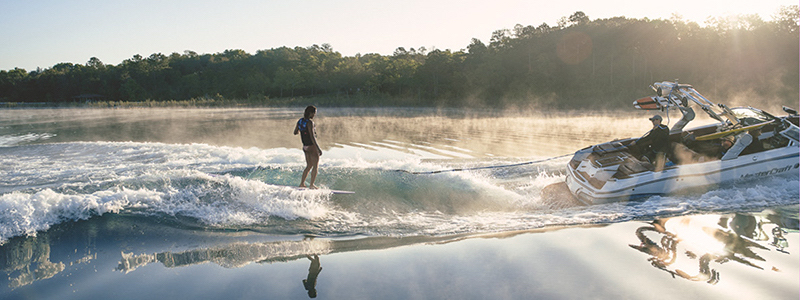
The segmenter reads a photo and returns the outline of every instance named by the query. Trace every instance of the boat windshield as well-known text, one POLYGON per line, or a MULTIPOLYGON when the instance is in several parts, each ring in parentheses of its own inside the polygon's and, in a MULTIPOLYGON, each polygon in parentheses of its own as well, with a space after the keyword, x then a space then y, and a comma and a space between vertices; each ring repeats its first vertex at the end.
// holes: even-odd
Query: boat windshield
POLYGON ((736 118, 739 119, 743 126, 748 126, 765 122, 772 121, 772 117, 760 111, 750 108, 742 107, 740 108, 735 108, 731 109, 731 110, 736 118))
POLYGON ((796 126, 790 126, 789 128, 781 132, 781 136, 782 135, 795 141, 796 142, 800 140, 800 132, 796 126))

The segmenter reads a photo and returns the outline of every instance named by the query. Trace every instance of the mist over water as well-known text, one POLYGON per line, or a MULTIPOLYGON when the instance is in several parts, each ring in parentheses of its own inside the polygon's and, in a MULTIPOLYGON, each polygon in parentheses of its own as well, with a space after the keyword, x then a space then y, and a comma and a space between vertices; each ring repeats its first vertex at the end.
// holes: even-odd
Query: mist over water
MULTIPOLYGON (((736 183, 686 195, 650 198, 642 202, 590 206, 558 205, 541 200, 543 187, 563 180, 565 166, 571 153, 586 146, 618 138, 639 137, 650 126, 644 113, 593 114, 407 109, 320 109, 315 122, 323 154, 317 184, 324 188, 314 191, 300 191, 279 185, 297 185, 305 164, 298 137, 291 134, 302 109, 231 109, 19 110, 3 111, 0 135, 0 241, 45 230, 55 225, 114 214, 141 216, 155 223, 176 224, 200 230, 245 230, 276 234, 308 234, 332 236, 375 235, 439 235, 531 229, 557 225, 596 224, 692 213, 759 210, 796 203, 798 196, 798 174, 736 183), (424 175, 399 171, 429 171, 511 164, 553 158, 536 164, 471 171, 424 175), (329 189, 356 191, 351 195, 333 195, 329 189)), ((700 119, 688 127, 702 125, 700 119)))

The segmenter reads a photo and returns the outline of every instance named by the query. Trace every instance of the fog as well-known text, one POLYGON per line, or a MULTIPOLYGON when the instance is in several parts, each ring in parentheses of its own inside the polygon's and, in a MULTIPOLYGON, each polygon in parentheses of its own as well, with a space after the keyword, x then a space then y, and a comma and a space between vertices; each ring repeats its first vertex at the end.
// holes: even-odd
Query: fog
MULTIPOLYGON (((535 157, 564 155, 584 147, 614 139, 641 136, 650 129, 651 123, 646 119, 654 113, 649 111, 611 112, 516 111, 402 108, 374 109, 328 108, 320 106, 315 122, 319 142, 323 150, 343 146, 368 147, 373 150, 397 145, 411 149, 419 148, 447 157, 535 157)), ((300 138, 292 134, 296 120, 302 117, 302 108, 262 108, 258 109, 51 109, 5 110, 1 112, 0 135, 7 136, 31 135, 44 137, 39 142, 63 142, 86 141, 124 142, 128 141, 188 144, 196 143, 245 148, 301 148, 300 138)), ((686 128, 709 123, 711 119, 698 110, 698 118, 686 128)), ((669 115, 662 113, 666 123, 675 123, 681 115, 673 111, 669 115)))

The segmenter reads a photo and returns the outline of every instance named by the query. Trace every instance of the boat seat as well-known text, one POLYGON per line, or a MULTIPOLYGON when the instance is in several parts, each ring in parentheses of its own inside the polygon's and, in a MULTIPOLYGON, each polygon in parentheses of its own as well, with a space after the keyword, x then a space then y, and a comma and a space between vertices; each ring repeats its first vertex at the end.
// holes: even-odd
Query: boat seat
POLYGON ((593 148, 593 152, 601 156, 605 154, 620 151, 627 148, 620 142, 614 141, 606 143, 597 145, 593 148))
POLYGON ((643 172, 650 171, 654 170, 654 165, 650 163, 646 162, 633 158, 629 158, 624 161, 619 167, 617 171, 613 177, 619 179, 626 178, 630 177, 630 175, 643 172))
MULTIPOLYGON (((720 140, 711 140, 707 141, 699 141, 688 143, 687 147, 691 152, 696 153, 707 161, 712 160, 718 160, 722 156, 721 154, 723 150, 719 141, 720 140)), ((696 162, 701 162, 704 160, 700 160, 696 162)))
POLYGON ((674 160, 677 164, 688 164, 704 162, 714 160, 716 160, 701 154, 691 149, 685 145, 680 143, 673 143, 672 146, 673 151, 672 152, 674 160))
POLYGON ((613 152, 601 157, 597 157, 591 160, 594 166, 600 168, 604 168, 610 166, 617 165, 623 162, 627 159, 633 157, 629 153, 625 152, 613 152))

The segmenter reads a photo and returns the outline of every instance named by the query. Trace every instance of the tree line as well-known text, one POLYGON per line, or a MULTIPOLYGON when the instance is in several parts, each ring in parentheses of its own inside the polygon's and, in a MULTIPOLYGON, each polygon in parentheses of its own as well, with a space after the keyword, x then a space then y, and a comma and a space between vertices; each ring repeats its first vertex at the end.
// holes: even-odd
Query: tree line
POLYGON ((34 102, 67 103, 78 101, 77 95, 96 94, 110 101, 161 101, 199 99, 241 99, 268 105, 287 103, 299 98, 309 102, 308 98, 334 105, 398 105, 569 108, 612 108, 629 106, 632 99, 651 95, 648 85, 656 81, 674 80, 695 85, 706 96, 724 102, 726 97, 745 95, 796 107, 798 96, 798 5, 781 8, 772 21, 764 21, 755 14, 709 19, 706 26, 683 20, 678 16, 665 20, 638 19, 619 17, 592 20, 581 11, 561 18, 556 25, 522 26, 494 31, 488 44, 474 38, 466 48, 459 51, 400 47, 391 55, 369 54, 344 56, 327 44, 291 48, 285 47, 263 50, 250 54, 242 50, 227 50, 221 53, 201 54, 191 51, 166 55, 158 53, 145 57, 135 55, 117 65, 105 64, 94 56, 85 64, 59 63, 50 68, 27 71, 19 68, 0 71, 0 102, 34 102))

